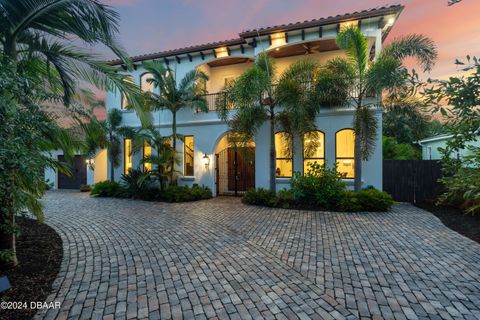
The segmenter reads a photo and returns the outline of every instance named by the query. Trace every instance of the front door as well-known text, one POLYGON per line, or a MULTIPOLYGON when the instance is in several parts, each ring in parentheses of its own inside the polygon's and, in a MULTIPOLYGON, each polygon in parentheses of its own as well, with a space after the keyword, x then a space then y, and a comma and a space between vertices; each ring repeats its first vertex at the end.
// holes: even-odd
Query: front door
POLYGON ((217 194, 222 195, 237 195, 246 191, 251 188, 255 188, 255 165, 254 161, 255 155, 255 147, 235 148, 229 147, 216 154, 216 170, 217 190, 217 194))

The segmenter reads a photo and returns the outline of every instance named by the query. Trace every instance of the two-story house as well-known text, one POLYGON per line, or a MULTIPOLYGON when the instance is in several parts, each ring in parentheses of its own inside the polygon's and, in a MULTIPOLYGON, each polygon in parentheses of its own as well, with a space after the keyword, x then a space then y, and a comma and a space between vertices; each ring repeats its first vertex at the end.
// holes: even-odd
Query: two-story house
MULTIPOLYGON (((269 128, 266 122, 248 148, 249 157, 236 151, 229 142, 229 129, 227 124, 219 119, 215 110, 215 100, 225 84, 236 78, 251 66, 257 54, 264 51, 275 58, 278 74, 282 73, 292 63, 307 56, 322 64, 330 59, 344 54, 336 45, 335 36, 344 25, 356 24, 367 37, 372 60, 381 52, 383 42, 403 9, 401 5, 395 5, 330 17, 244 31, 235 39, 199 45, 132 57, 136 69, 130 74, 142 90, 156 90, 146 80, 150 76, 142 69, 141 62, 154 59, 163 62, 175 70, 177 79, 181 79, 185 73, 195 68, 206 73, 210 79, 205 83, 210 112, 206 113, 186 108, 177 115, 178 133, 185 136, 184 142, 178 140, 177 149, 181 163, 177 169, 182 173, 177 182, 182 185, 198 184, 208 186, 216 195, 240 192, 252 187, 269 187, 269 128)), ((354 133, 352 127, 354 109, 346 107, 333 109, 322 108, 316 119, 318 134, 293 139, 295 153, 289 157, 283 150, 282 145, 286 142, 282 132, 276 133, 277 155, 276 161, 277 189, 288 188, 292 172, 303 172, 308 163, 315 161, 332 166, 336 163, 338 170, 345 173, 347 183, 352 183, 354 176, 354 133), (320 140, 314 154, 305 155, 302 142, 313 137, 320 140)), ((363 185, 370 185, 382 189, 381 111, 377 111, 379 124, 377 147, 369 161, 363 161, 363 185)), ((133 111, 125 110, 122 95, 115 91, 107 93, 107 111, 115 108, 123 110, 123 126, 140 127, 140 121, 133 111)), ((141 167, 142 152, 131 154, 131 140, 124 138, 122 165, 116 169, 116 180, 131 168, 141 167)), ((106 179, 109 170, 106 152, 102 150, 95 159, 95 172, 88 174, 90 183, 106 179)), ((163 135, 171 135, 171 114, 168 110, 154 113, 154 121, 163 135)), ((110 61, 122 71, 121 61, 110 61)), ((145 148, 144 153, 150 153, 151 149, 145 148)))

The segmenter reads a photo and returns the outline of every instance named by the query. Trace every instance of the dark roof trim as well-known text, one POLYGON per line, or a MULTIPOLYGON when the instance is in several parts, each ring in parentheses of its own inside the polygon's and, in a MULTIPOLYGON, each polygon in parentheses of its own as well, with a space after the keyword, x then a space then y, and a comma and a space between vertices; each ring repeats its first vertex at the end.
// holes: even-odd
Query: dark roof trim
MULTIPOLYGON (((402 5, 392 5, 392 6, 376 8, 347 14, 301 22, 286 24, 278 26, 249 30, 243 32, 239 34, 240 38, 197 45, 171 50, 131 57, 133 63, 148 60, 157 59, 200 52, 203 60, 204 56, 203 51, 210 51, 220 47, 249 45, 256 46, 256 38, 258 34, 263 35, 268 35, 279 32, 286 32, 296 30, 303 30, 307 28, 320 27, 327 25, 337 24, 341 22, 352 20, 372 18, 392 14, 399 15, 405 7, 402 5), (246 38, 253 38, 253 39, 247 43, 246 38)), ((123 60, 117 59, 107 62, 111 65, 119 65, 123 64, 123 60)), ((390 26, 384 35, 384 39, 391 28, 390 26)))
POLYGON ((370 18, 393 14, 399 15, 404 8, 404 5, 392 5, 392 6, 376 8, 367 10, 324 18, 301 22, 280 25, 271 27, 249 30, 243 32, 239 34, 240 37, 245 38, 258 36, 266 35, 279 32, 285 32, 294 30, 310 28, 333 24, 350 20, 354 20, 370 18))

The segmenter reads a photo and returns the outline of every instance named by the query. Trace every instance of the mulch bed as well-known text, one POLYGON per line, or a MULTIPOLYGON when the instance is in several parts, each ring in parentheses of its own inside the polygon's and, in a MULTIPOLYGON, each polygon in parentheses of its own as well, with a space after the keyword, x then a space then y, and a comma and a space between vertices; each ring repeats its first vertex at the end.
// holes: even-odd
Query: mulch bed
POLYGON ((432 213, 440 219, 446 226, 455 231, 479 243, 480 243, 480 214, 476 215, 466 214, 461 210, 459 208, 442 206, 436 206, 432 203, 418 203, 416 206, 432 213))
MULTIPOLYGON (((31 302, 43 302, 51 292, 52 284, 59 272, 63 254, 62 241, 60 237, 52 228, 45 224, 40 224, 35 220, 20 217, 16 219, 21 231, 21 235, 17 238, 17 256, 20 264, 14 268, 5 269, 0 270, 0 275, 6 275, 11 283, 12 288, 0 295, 0 300, 10 302, 27 302, 29 306, 31 302)), ((25 310, 0 310, 0 317, 2 320, 13 319, 30 319, 38 310, 28 308, 25 310)))

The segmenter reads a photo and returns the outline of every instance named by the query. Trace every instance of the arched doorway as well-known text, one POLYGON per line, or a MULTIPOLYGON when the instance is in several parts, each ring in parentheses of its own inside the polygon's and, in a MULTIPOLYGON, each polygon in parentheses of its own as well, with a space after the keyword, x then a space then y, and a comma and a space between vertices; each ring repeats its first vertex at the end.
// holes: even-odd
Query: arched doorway
POLYGON ((235 134, 225 134, 216 145, 215 152, 216 195, 237 195, 242 194, 249 189, 255 187, 255 143, 251 141, 246 142, 235 134))

